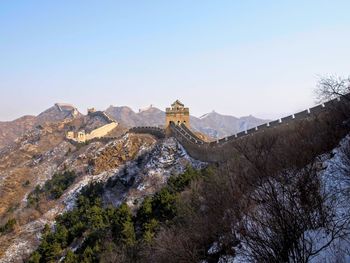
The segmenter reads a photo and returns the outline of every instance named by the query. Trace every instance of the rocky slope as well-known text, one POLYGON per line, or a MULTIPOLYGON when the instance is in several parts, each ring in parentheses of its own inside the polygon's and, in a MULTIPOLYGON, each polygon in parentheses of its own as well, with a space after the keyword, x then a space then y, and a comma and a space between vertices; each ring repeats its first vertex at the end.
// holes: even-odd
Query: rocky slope
POLYGON ((33 128, 35 124, 35 117, 33 116, 24 116, 20 118, 13 121, 4 122, 0 122, 0 148, 12 142, 18 137, 25 133, 25 131, 26 131, 33 128))
POLYGON ((80 125, 92 122, 84 122, 80 117, 69 122, 65 121, 56 123, 44 124, 31 130, 26 133, 10 146, 3 148, 0 153, 0 225, 4 225, 9 218, 15 218, 17 222, 14 230, 9 233, 0 234, 0 262, 20 262, 34 250, 38 243, 41 231, 46 224, 52 225, 56 216, 66 210, 74 206, 76 196, 82 187, 93 181, 109 182, 104 197, 104 204, 118 205, 122 202, 126 202, 131 206, 138 205, 145 196, 152 194, 165 184, 169 176, 178 174, 184 171, 187 166, 202 167, 204 164, 191 159, 175 139, 167 139, 163 141, 158 141, 150 135, 126 134, 122 137, 93 142, 86 145, 74 145, 64 139, 65 132, 70 126, 84 127, 80 125), (30 206, 27 198, 37 185, 42 185, 56 173, 67 169, 75 172, 77 177, 59 199, 41 199, 36 207, 30 206))

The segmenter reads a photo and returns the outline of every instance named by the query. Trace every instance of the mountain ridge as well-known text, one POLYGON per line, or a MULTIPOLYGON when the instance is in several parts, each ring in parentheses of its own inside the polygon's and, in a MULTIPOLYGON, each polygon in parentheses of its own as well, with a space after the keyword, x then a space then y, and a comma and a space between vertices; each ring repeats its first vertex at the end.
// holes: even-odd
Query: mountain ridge
MULTIPOLYGON (((0 148, 4 147, 22 135, 27 131, 32 129, 36 126, 51 122, 59 122, 66 119, 71 119, 86 116, 78 111, 74 105, 65 103, 55 103, 55 104, 37 115, 25 115, 12 121, 8 121, 0 122, 0 148)), ((228 136, 264 123, 269 121, 257 118, 251 115, 242 117, 237 117, 229 115, 224 115, 213 111, 198 117, 190 116, 191 124, 193 130, 215 139, 222 137, 228 136)), ((152 106, 136 112, 128 106, 109 106, 104 112, 121 124, 127 128, 142 126, 152 126, 163 127, 165 119, 165 112, 158 108, 152 106)))
MULTIPOLYGON (((260 119, 251 115, 239 117, 229 115, 225 115, 212 111, 212 112, 205 114, 200 117, 190 116, 190 124, 193 130, 204 134, 213 138, 218 138, 228 136, 259 125, 267 122, 270 120, 260 119)), ((129 127, 142 126, 164 126, 165 112, 155 107, 152 107, 142 111, 138 112, 133 111, 129 106, 110 106, 105 112, 113 117, 116 121, 120 122, 129 127)))
POLYGON ((23 134, 39 125, 42 125, 46 123, 59 122, 66 119, 78 117, 83 115, 77 110, 77 108, 70 104, 59 103, 55 103, 54 105, 35 116, 33 115, 25 115, 14 120, 10 121, 0 122, 0 148, 8 145, 12 142, 17 138, 23 135, 23 134))

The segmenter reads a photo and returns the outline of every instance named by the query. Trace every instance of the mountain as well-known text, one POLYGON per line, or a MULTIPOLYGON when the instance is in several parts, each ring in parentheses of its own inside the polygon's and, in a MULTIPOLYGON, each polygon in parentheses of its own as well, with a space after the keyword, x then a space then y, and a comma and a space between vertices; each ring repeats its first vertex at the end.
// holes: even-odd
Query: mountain
MULTIPOLYGON (((64 120, 77 119, 84 116, 77 109, 74 105, 62 103, 58 103, 36 116, 25 116, 13 121, 4 122, 0 122, 0 149, 12 142, 27 131, 32 129, 36 126, 51 122, 59 122, 64 120)), ((231 135, 267 122, 268 121, 250 116, 238 118, 233 116, 223 115, 213 112, 206 114, 199 118, 191 116, 191 126, 194 131, 202 133, 212 138, 219 138, 231 135)), ((104 111, 110 116, 123 126, 127 128, 139 126, 164 126, 165 112, 155 107, 149 107, 136 113, 130 107, 124 106, 117 107, 111 106, 104 111)))
MULTIPOLYGON (((190 120, 192 129, 213 138, 219 138, 227 136, 255 127, 268 121, 251 116, 248 116, 239 118, 232 116, 222 115, 213 111, 213 112, 206 114, 199 118, 191 116, 190 120)), ((150 107, 137 113, 127 106, 117 107, 110 106, 105 112, 119 122, 128 127, 143 126, 164 126, 165 112, 155 107, 150 107)))
POLYGON ((78 111, 76 107, 70 104, 60 103, 56 103, 56 104, 38 115, 36 118, 36 124, 42 124, 46 122, 56 122, 61 121, 65 119, 69 119, 74 118, 80 115, 81 115, 78 111))
POLYGON ((204 115, 199 118, 191 117, 191 124, 192 128, 209 136, 213 138, 221 138, 227 136, 255 127, 264 123, 268 122, 268 120, 259 119, 251 115, 249 116, 237 118, 237 117, 225 115, 222 115, 214 111, 204 115))
POLYGON ((152 107, 148 109, 143 111, 141 111, 136 115, 140 118, 142 125, 149 126, 163 126, 164 124, 165 116, 165 112, 161 111, 161 110, 154 107, 152 107))
MULTIPOLYGON (((330 254, 326 249, 334 247, 348 249, 350 217, 348 174, 350 170, 350 147, 349 126, 335 115, 316 119, 308 118, 298 123, 280 126, 236 140, 227 151, 218 146, 224 154, 233 158, 212 165, 195 159, 188 154, 186 146, 174 137, 159 139, 149 134, 125 133, 86 143, 77 144, 64 138, 67 129, 86 130, 105 124, 99 113, 72 118, 56 108, 51 108, 41 115, 42 120, 49 116, 63 120, 55 122, 43 122, 21 136, 10 145, 0 150, 0 262, 134 262, 147 263, 205 262, 253 262, 249 260, 241 261, 240 257, 256 251, 263 253, 271 247, 278 252, 287 250, 293 257, 295 249, 290 240, 302 242, 301 253, 312 253, 322 246, 329 234, 340 233, 341 238, 335 237, 332 246, 327 246, 317 255, 320 262, 330 254), (336 226, 345 219, 347 224, 344 231, 336 226), (312 251, 303 252, 309 243, 312 251), (296 226, 299 232, 292 236, 296 226), (276 238, 281 238, 276 247, 276 238)), ((192 120, 193 127, 217 127, 225 131, 244 129, 251 125, 257 125, 259 121, 252 116, 237 118, 213 112, 192 120)), ((132 118, 134 124, 158 122, 164 112, 157 109, 148 109, 136 113, 125 107, 113 110, 121 114, 119 121, 132 118)), ((215 154, 209 146, 205 151, 208 156, 215 154)), ((272 260, 274 255, 265 262, 281 262, 272 260)))
POLYGON ((145 126, 160 126, 164 125, 165 113, 159 109, 154 107, 150 107, 145 110, 140 110, 137 114, 130 108, 126 106, 116 107, 110 106, 105 112, 114 119, 118 122, 123 124, 128 127, 145 126))
POLYGON ((140 126, 139 123, 140 121, 137 115, 131 108, 126 106, 116 107, 110 106, 105 112, 114 119, 118 122, 123 124, 128 127, 140 126))
MULTIPOLYGON (((119 206, 120 202, 125 202, 135 207, 139 206, 144 198, 160 190, 171 176, 175 176, 184 172, 188 166, 201 168, 204 164, 191 158, 174 138, 170 138, 159 141, 150 135, 144 134, 131 134, 78 145, 64 139, 65 131, 70 127, 84 128, 99 120, 95 116, 88 115, 81 118, 52 123, 45 123, 28 131, 9 146, 0 150, 0 262, 22 262, 41 242, 41 232, 48 225, 52 226, 55 222, 55 217, 70 210, 76 205, 79 194, 83 188, 91 183, 107 185, 101 200, 110 207, 119 206), (16 218, 15 228, 10 228, 8 222, 16 218)), ((96 212, 86 210, 87 214, 96 212)), ((100 189, 97 184, 94 189, 100 189)), ((84 222, 82 217, 79 221, 84 222)))
POLYGON ((44 123, 55 122, 59 122, 66 119, 72 119, 77 117, 82 116, 74 106, 69 104, 56 103, 56 104, 43 112, 36 116, 24 116, 13 121, 0 122, 0 148, 4 147, 12 142, 17 138, 21 136, 26 132, 30 130, 39 125, 43 125, 44 123))
MULTIPOLYGON (((23 130, 34 124, 9 145, 0 150, 0 262, 138 262, 142 263, 213 262, 253 262, 257 262, 266 257, 266 262, 285 262, 291 257, 295 263, 312 255, 318 260, 308 262, 340 262, 348 262, 350 218, 349 194, 350 154, 350 143, 349 108, 338 108, 342 112, 322 111, 320 115, 310 115, 254 133, 221 144, 188 144, 174 133, 172 137, 160 138, 147 134, 139 134, 118 126, 119 134, 108 135, 103 138, 79 144, 64 137, 68 130, 90 130, 105 124, 110 119, 101 112, 91 112, 87 115, 81 115, 68 105, 56 105, 36 116, 28 116, 15 121, 23 130), (194 159, 193 150, 203 150, 205 156, 194 159), (229 157, 219 162, 214 161, 216 153, 229 157), (266 255, 266 250, 274 253, 266 255)), ((257 125, 262 121, 251 116, 238 118, 212 112, 199 118, 192 117, 192 128, 224 133, 257 125)), ((155 108, 149 108, 136 113, 127 107, 110 107, 109 112, 124 122, 132 121, 134 125, 155 125, 163 121, 164 112, 155 108)))
POLYGON ((18 137, 25 133, 28 130, 33 128, 35 121, 35 116, 31 116, 27 115, 29 116, 24 116, 13 121, 4 122, 0 122, 0 148, 12 142, 18 137))

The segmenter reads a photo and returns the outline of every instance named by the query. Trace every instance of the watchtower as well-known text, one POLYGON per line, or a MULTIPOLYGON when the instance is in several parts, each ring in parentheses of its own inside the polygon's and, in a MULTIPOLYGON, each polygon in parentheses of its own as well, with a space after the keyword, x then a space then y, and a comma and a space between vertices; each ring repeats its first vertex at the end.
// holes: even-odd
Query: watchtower
POLYGON ((170 108, 166 108, 166 123, 165 127, 167 128, 171 122, 172 122, 177 125, 181 125, 182 124, 186 125, 187 128, 190 128, 190 121, 189 108, 185 108, 183 104, 178 100, 176 100, 171 106, 170 108))
POLYGON ((96 112, 96 110, 93 106, 92 108, 88 108, 87 110, 89 116, 90 115, 96 112))

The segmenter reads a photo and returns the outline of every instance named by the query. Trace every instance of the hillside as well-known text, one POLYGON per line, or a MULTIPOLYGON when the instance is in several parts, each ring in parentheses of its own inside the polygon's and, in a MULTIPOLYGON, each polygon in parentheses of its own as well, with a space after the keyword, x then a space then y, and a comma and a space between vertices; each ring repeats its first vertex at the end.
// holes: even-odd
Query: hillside
POLYGON ((32 129, 35 125, 36 121, 34 116, 25 116, 20 118, 13 121, 5 122, 0 122, 0 148, 12 142, 18 137, 25 133, 28 130, 32 129))
POLYGON ((316 263, 325 258, 332 260, 334 252, 344 263, 349 257, 347 243, 350 237, 347 231, 350 227, 349 214, 348 177, 350 169, 349 124, 349 110, 338 112, 328 111, 323 115, 296 120, 294 124, 282 125, 233 142, 229 152, 221 153, 232 157, 223 162, 210 165, 191 158, 181 144, 174 138, 158 139, 150 135, 127 133, 122 136, 75 146, 63 139, 64 129, 73 126, 82 128, 94 121, 80 118, 55 124, 48 124, 21 138, 9 152, 4 152, 0 157, 1 216, 0 253, 1 262, 20 262, 30 256, 29 262, 157 262, 161 263, 194 262, 307 262, 316 263))
POLYGON ((113 132, 118 136, 105 140, 92 142, 87 145, 75 145, 64 139, 67 129, 85 129, 97 125, 103 125, 102 120, 96 116, 87 116, 67 121, 67 118, 62 122, 46 123, 27 132, 9 146, 3 149, 0 154, 0 262, 22 262, 38 244, 41 230, 48 224, 53 224, 56 216, 72 207, 82 187, 92 182, 109 182, 110 186, 103 197, 105 204, 117 205, 121 202, 126 202, 131 206, 141 203, 145 196, 155 193, 164 184, 171 175, 182 173, 188 165, 200 168, 203 164, 190 158, 176 140, 170 139, 160 142, 148 135, 141 135, 127 134, 121 137, 124 132, 124 128, 118 126, 122 131, 117 135, 118 131, 113 132), (65 170, 73 171, 74 176, 67 186, 61 185, 57 193, 58 188, 53 188, 48 196, 36 189, 51 189, 47 182, 56 182, 63 183, 62 176, 71 176, 65 170), (8 233, 1 233, 1 227, 14 218, 16 222, 16 228, 8 233))

